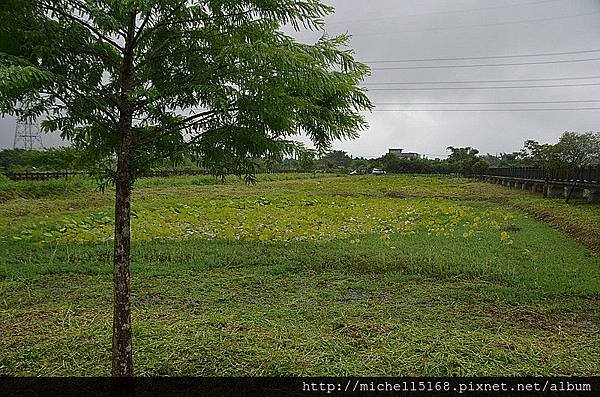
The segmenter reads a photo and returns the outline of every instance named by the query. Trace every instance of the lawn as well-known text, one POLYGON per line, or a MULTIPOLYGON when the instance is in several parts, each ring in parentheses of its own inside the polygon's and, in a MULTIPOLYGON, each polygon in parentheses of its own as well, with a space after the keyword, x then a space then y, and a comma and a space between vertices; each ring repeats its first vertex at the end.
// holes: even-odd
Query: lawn
MULTIPOLYGON (((223 184, 206 176, 140 180, 133 198, 133 278, 134 363, 136 375, 600 375, 600 206, 544 199, 538 195, 460 178, 413 176, 364 176, 266 175, 250 187, 235 179, 223 184)), ((68 182, 0 183, 0 375, 109 375, 112 313, 112 270, 111 266, 112 196, 95 190, 92 180, 76 179, 68 182)))

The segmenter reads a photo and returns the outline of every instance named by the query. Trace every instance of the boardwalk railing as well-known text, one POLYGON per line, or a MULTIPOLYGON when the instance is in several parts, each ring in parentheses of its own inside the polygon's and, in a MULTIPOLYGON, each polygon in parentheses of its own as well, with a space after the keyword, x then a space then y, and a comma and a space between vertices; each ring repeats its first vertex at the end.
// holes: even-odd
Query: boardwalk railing
POLYGON ((574 182, 583 182, 589 184, 600 184, 600 166, 589 166, 585 167, 568 169, 546 169, 539 167, 505 167, 491 168, 478 174, 482 176, 502 177, 535 181, 551 181, 574 182))
POLYGON ((150 178, 154 177, 159 178, 163 178, 179 176, 190 176, 205 175, 209 175, 209 172, 205 170, 167 170, 163 171, 154 171, 144 174, 143 177, 150 178))
POLYGON ((26 172, 8 173, 6 176, 10 179, 16 181, 26 180, 35 181, 41 181, 46 180, 67 178, 79 175, 85 175, 84 172, 53 172, 26 172))
MULTIPOLYGON (((6 175, 9 179, 16 181, 30 180, 31 181, 40 181, 58 179, 69 178, 74 176, 87 175, 85 172, 21 172, 19 173, 10 173, 6 175)), ((210 175, 209 171, 205 170, 164 170, 162 171, 152 171, 145 174, 141 177, 148 178, 163 178, 181 176, 187 176, 210 175)), ((279 170, 275 171, 269 171, 266 173, 273 174, 300 173, 311 173, 315 171, 297 170, 279 170)))
MULTIPOLYGON (((20 181, 24 180, 37 181, 68 178, 75 176, 88 175, 84 172, 22 172, 20 173, 11 173, 7 174, 7 177, 15 181, 20 181)), ((208 171, 202 170, 166 170, 164 171, 152 171, 147 173, 142 177, 156 177, 161 178, 179 176, 185 176, 208 175, 208 171)))
POLYGON ((571 199, 584 198, 587 190, 588 203, 600 203, 600 166, 594 166, 569 169, 554 170, 532 167, 508 168, 491 168, 472 176, 485 181, 532 192, 532 193, 539 192, 544 194, 544 197, 553 198, 564 197, 567 202, 571 199))

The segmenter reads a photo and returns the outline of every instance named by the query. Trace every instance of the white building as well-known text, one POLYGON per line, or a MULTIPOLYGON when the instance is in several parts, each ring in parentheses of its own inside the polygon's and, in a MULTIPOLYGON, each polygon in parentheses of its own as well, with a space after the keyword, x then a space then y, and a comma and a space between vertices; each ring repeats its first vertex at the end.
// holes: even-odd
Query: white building
POLYGON ((421 157, 418 153, 404 152, 402 151, 405 149, 389 149, 389 154, 393 154, 401 159, 407 159, 411 160, 414 159, 418 159, 421 157))

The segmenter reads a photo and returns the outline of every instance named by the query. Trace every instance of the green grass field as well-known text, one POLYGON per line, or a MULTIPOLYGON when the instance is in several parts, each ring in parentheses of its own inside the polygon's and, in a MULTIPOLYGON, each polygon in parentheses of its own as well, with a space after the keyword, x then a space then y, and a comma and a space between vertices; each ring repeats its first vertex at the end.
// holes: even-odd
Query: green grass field
MULTIPOLYGON (((544 199, 529 193, 459 178, 408 176, 365 176, 265 175, 252 187, 233 179, 224 184, 207 177, 139 180, 133 199, 133 280, 134 364, 137 375, 562 375, 600 375, 600 206, 544 199)), ((112 195, 96 191, 90 179, 36 183, 0 182, 0 375, 109 375, 112 313, 112 195)))

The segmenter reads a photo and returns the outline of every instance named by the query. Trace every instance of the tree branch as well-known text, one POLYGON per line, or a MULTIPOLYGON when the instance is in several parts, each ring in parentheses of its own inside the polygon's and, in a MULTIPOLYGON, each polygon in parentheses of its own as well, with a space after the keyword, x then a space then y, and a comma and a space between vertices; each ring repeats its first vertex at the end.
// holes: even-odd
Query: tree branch
MULTIPOLYGON (((135 34, 133 42, 136 44, 141 40, 146 33, 151 33, 157 29, 157 25, 155 25, 146 31, 144 31, 144 26, 148 23, 151 13, 149 12, 140 27, 137 33, 135 34)), ((169 14, 164 20, 169 20, 181 7, 187 3, 187 0, 183 0, 178 4, 176 6, 169 14)))
MULTIPOLYGON (((182 120, 169 127, 163 132, 157 136, 153 136, 151 140, 158 140, 163 138, 169 135, 180 131, 197 125, 205 121, 220 112, 215 110, 208 111, 189 116, 182 120), (195 122, 191 124, 185 124, 194 121, 195 119, 195 122)), ((143 140, 138 142, 143 144, 148 142, 143 140)), ((230 110, 236 110, 235 108, 230 110)))
MULTIPOLYGON (((252 9, 240 13, 216 16, 213 18, 198 18, 183 20, 174 20, 154 26, 146 32, 150 33, 158 28, 181 23, 203 22, 219 18, 226 18, 234 16, 240 16, 257 11, 256 9, 252 9)), ((176 38, 182 38, 182 32, 176 32, 169 36, 151 52, 149 56, 144 58, 134 69, 137 71, 148 63, 159 58, 154 55, 168 45, 171 39, 176 38)), ((220 32, 204 38, 204 40, 214 38, 229 32, 230 31, 220 32)))
MULTIPOLYGON (((80 25, 88 30, 95 35, 97 40, 102 40, 110 44, 118 50, 122 52, 124 51, 124 47, 121 46, 113 40, 101 32, 100 30, 89 23, 77 17, 76 17, 65 11, 57 8, 51 5, 47 1, 45 7, 49 10, 80 25)), ((82 10, 87 12, 85 9, 82 10)))

